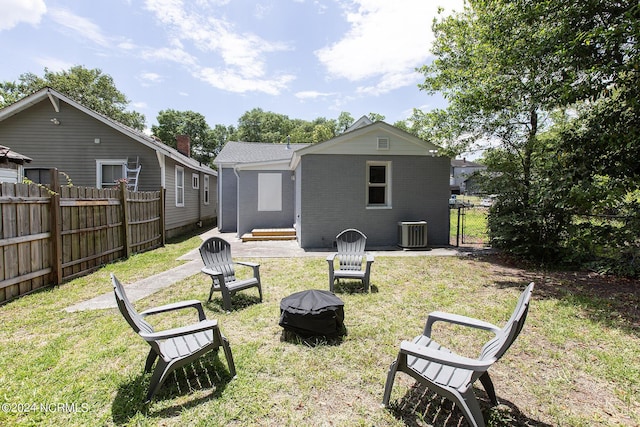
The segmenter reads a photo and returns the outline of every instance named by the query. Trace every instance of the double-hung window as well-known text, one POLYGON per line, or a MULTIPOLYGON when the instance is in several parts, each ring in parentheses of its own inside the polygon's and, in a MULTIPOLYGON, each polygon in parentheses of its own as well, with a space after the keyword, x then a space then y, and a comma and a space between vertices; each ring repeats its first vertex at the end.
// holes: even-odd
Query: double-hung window
POLYGON ((367 187, 366 202, 368 208, 391 208, 391 162, 371 161, 367 163, 367 187))
POLYGON ((184 168, 176 165, 175 170, 175 186, 176 200, 175 198, 176 207, 184 207, 184 168))
POLYGON ((209 175, 204 175, 204 185, 203 183, 204 189, 203 187, 204 195, 204 203, 205 205, 209 205, 210 201, 209 180, 209 175))

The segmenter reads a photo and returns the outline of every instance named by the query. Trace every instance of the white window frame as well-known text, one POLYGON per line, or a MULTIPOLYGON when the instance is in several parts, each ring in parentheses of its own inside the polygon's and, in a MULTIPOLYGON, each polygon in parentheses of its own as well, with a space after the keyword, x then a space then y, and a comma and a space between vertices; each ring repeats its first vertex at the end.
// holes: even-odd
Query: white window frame
POLYGON ((175 203, 176 207, 185 207, 185 200, 184 177, 184 168, 180 166, 176 165, 175 168, 175 203))
POLYGON ((366 166, 366 192, 365 197, 367 209, 392 209, 392 192, 391 173, 392 161, 367 161, 366 166), (385 203, 381 204, 372 204, 369 200, 369 189, 372 187, 383 187, 385 190, 385 203), (385 166, 385 183, 370 183, 370 168, 373 166, 385 166))
POLYGON ((198 190, 200 187, 200 175, 197 173, 192 173, 192 189, 198 190))
POLYGON ((96 188, 108 188, 115 187, 116 183, 114 182, 107 186, 103 186, 102 177, 102 167, 106 165, 111 166, 122 166, 122 178, 126 178, 126 171, 127 159, 96 159, 96 188))
POLYGON ((203 187, 204 205, 209 205, 210 201, 210 198, 209 175, 204 175, 203 187))

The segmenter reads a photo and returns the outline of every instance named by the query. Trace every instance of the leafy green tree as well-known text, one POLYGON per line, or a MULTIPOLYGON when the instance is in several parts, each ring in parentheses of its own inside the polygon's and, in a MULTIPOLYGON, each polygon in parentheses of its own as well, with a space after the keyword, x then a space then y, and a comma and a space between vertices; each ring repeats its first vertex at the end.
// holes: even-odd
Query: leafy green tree
POLYGON ((313 130, 311 142, 316 143, 323 142, 333 138, 334 136, 334 126, 325 122, 324 124, 316 124, 313 130))
POLYGON ((158 125, 152 125, 151 129, 153 134, 167 145, 176 148, 176 137, 179 135, 188 135, 190 139, 191 151, 190 155, 202 162, 208 165, 211 155, 216 150, 216 144, 212 137, 211 130, 202 114, 191 111, 179 111, 170 109, 160 111, 157 117, 158 125))
POLYGON ((235 130, 234 126, 225 126, 220 124, 216 124, 213 129, 210 130, 209 134, 208 141, 210 141, 210 157, 215 157, 219 152, 227 141, 230 140, 230 136, 234 134, 235 130))
POLYGON ((125 110, 130 102, 124 94, 117 89, 111 76, 103 73, 100 69, 88 69, 82 66, 75 66, 66 71, 56 72, 51 71, 46 68, 42 77, 32 73, 26 73, 21 75, 18 82, 5 82, 0 85, 0 106, 14 102, 45 87, 50 87, 66 95, 85 106, 114 120, 138 130, 144 129, 145 123, 145 116, 137 112, 125 110))
POLYGON ((342 133, 353 124, 355 120, 351 114, 347 112, 341 112, 337 120, 337 124, 336 133, 342 133))
MULTIPOLYGON (((577 227, 576 212, 591 215, 620 208, 620 200, 626 200, 626 212, 637 211, 638 166, 633 153, 638 153, 638 40, 640 16, 637 1, 533 2, 526 0, 471 0, 464 11, 435 23, 434 62, 421 68, 425 75, 424 90, 443 93, 450 106, 446 109, 425 113, 414 111, 412 130, 448 146, 449 153, 458 154, 479 141, 494 147, 485 155, 491 178, 486 185, 500 196, 491 211, 489 225, 493 243, 514 253, 542 259, 566 259, 579 239, 588 252, 589 226, 577 227)), ((619 225, 620 244, 637 255, 638 230, 619 225)), ((624 220, 637 225, 637 216, 626 215, 624 220)), ((610 243, 603 252, 616 252, 610 243)), ((607 234, 593 228, 593 236, 607 234)))
POLYGON ((369 119, 373 122, 383 121, 385 120, 385 116, 380 114, 371 112, 371 113, 368 114, 369 119))
POLYGON ((266 112, 260 108, 255 108, 245 113, 239 118, 237 128, 233 138, 240 141, 253 142, 284 143, 293 128, 292 121, 285 115, 272 112, 266 112))
POLYGON ((553 227, 549 228, 547 217, 536 215, 533 158, 545 117, 558 103, 555 93, 563 83, 554 77, 553 68, 557 62, 553 49, 545 50, 549 28, 539 23, 536 13, 519 2, 501 1, 470 1, 463 11, 434 23, 436 39, 432 50, 436 58, 433 63, 420 68, 426 79, 420 88, 431 93, 441 92, 450 104, 446 110, 436 110, 421 117, 414 111, 416 123, 432 127, 426 134, 439 142, 446 142, 451 153, 458 153, 468 150, 474 141, 488 141, 502 148, 493 152, 494 162, 489 162, 490 166, 509 169, 496 169, 507 181, 508 187, 502 187, 492 213, 519 225, 518 230, 506 229, 507 220, 502 219, 490 224, 491 237, 495 246, 533 253, 537 256, 553 256, 550 251, 558 246, 556 219, 552 220, 553 227))
POLYGON ((410 132, 410 128, 409 126, 405 120, 399 120, 394 123, 393 126, 407 132, 412 133, 410 132))

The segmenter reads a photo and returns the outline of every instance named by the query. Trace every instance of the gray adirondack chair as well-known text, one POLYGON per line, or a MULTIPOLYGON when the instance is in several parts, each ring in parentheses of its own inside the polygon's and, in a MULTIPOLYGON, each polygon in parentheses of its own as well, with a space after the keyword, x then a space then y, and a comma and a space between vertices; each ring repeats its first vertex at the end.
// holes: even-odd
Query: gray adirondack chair
POLYGON ((252 262, 234 262, 231 255, 231 247, 229 243, 223 239, 216 237, 212 237, 203 242, 199 249, 204 265, 201 271, 211 277, 212 283, 208 300, 210 302, 214 291, 219 291, 222 295, 224 311, 231 311, 231 296, 238 291, 254 287, 258 289, 260 301, 263 299, 259 269, 260 265, 252 262), (237 279, 235 273, 235 265, 247 266, 253 268, 253 277, 246 279, 237 279))
POLYGON ((130 302, 121 283, 112 273, 111 276, 116 300, 120 311, 129 324, 151 347, 150 351, 146 359, 145 372, 150 372, 156 361, 145 402, 149 402, 169 375, 174 370, 192 362, 210 351, 217 351, 222 345, 231 377, 237 376, 230 346, 227 339, 222 335, 216 320, 207 320, 201 302, 196 300, 190 300, 161 306, 138 313, 130 302), (168 312, 186 308, 193 308, 197 310, 199 318, 199 322, 187 326, 155 332, 153 328, 144 318, 149 315, 168 312))
POLYGON ((521 295, 512 315, 505 325, 501 328, 486 322, 464 316, 440 312, 429 313, 423 334, 411 341, 402 341, 397 359, 390 365, 383 395, 383 406, 388 406, 396 372, 402 371, 433 391, 449 399, 459 406, 471 426, 483 427, 485 424, 481 409, 473 390, 473 383, 479 379, 493 404, 498 404, 493 384, 487 370, 501 358, 518 336, 525 321, 534 284, 530 283, 521 295), (484 345, 477 359, 463 357, 442 346, 431 338, 432 326, 437 320, 493 332, 495 336, 484 345))
POLYGON ((335 281, 341 279, 360 279, 365 287, 365 291, 369 291, 371 265, 374 261, 374 256, 365 251, 367 237, 361 231, 354 229, 347 229, 336 235, 337 253, 333 253, 326 258, 329 266, 329 289, 333 293, 335 281), (338 264, 339 268, 335 270, 335 259, 338 258, 338 264))

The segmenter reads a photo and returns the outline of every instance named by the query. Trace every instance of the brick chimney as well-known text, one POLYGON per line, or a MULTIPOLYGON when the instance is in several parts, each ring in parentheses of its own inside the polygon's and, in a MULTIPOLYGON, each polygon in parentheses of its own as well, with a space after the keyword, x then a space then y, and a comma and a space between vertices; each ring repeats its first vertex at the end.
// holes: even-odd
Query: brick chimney
POLYGON ((178 135, 176 136, 177 146, 177 150, 182 154, 188 157, 190 157, 190 139, 188 135, 178 135))

